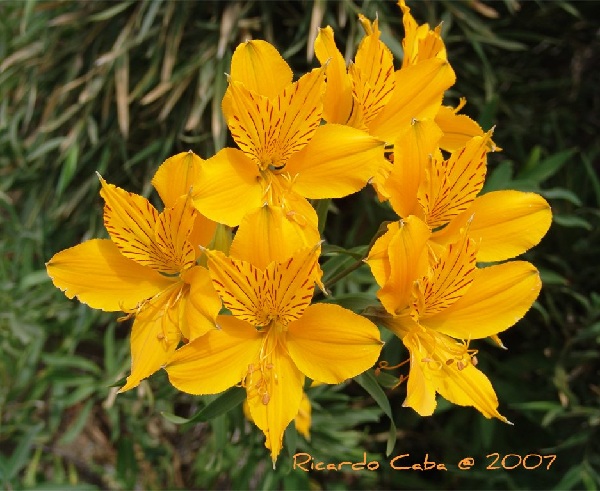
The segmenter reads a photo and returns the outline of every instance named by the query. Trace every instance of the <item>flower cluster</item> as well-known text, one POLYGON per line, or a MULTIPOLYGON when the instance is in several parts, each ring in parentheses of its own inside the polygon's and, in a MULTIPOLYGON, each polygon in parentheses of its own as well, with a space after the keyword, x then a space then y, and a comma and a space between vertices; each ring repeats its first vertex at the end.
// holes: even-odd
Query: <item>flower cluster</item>
POLYGON ((524 261, 508 261, 539 242, 551 224, 550 206, 537 194, 503 190, 478 196, 485 181, 487 154, 496 150, 491 131, 485 132, 457 109, 442 105, 443 94, 456 81, 438 28, 417 24, 401 0, 405 33, 402 67, 395 69, 393 55, 381 40, 378 22, 359 17, 365 32, 353 62, 347 67, 330 27, 321 29, 314 46, 320 65, 294 82, 292 70, 272 45, 259 39, 241 43, 233 54, 228 87, 222 102, 223 114, 237 148, 225 148, 205 161, 190 151, 173 156, 160 166, 151 182, 165 205, 160 213, 147 199, 100 180, 105 226, 111 238, 90 240, 56 254, 46 266, 56 287, 94 308, 122 312, 133 319, 131 338, 131 372, 120 392, 136 387, 144 379, 163 367, 175 388, 191 394, 217 394, 237 384, 247 391, 246 413, 265 435, 274 463, 281 450, 284 430, 294 418, 307 436, 310 405, 303 391, 306 377, 318 383, 337 384, 375 366, 383 348, 377 323, 399 336, 411 355, 405 404, 424 416, 434 412, 436 392, 455 404, 473 406, 487 417, 505 418, 497 411, 498 401, 489 380, 477 368, 471 340, 490 336, 501 345, 497 335, 520 319, 536 299, 541 285, 536 267, 524 261), (380 304, 359 315, 331 302, 312 303, 315 285, 326 293, 319 262, 321 243, 317 215, 309 200, 344 197, 359 190, 372 183, 380 201, 388 201, 399 217, 373 245, 366 260, 379 287, 380 304))

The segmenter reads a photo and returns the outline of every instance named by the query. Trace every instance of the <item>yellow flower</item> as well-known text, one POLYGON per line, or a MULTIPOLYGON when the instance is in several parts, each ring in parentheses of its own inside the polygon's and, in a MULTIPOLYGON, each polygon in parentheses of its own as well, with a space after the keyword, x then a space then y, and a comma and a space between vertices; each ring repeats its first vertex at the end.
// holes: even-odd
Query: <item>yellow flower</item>
POLYGON ((406 65, 394 72, 393 57, 390 51, 380 39, 380 33, 377 19, 372 23, 361 14, 359 18, 366 33, 357 50, 355 59, 346 72, 346 68, 343 56, 336 47, 331 26, 321 29, 315 43, 315 53, 322 65, 328 64, 327 71, 327 86, 324 102, 324 118, 330 123, 340 123, 367 130, 372 135, 385 141, 389 144, 393 144, 398 134, 403 132, 414 119, 433 119, 440 109, 444 92, 455 82, 455 74, 445 57, 435 57, 423 60, 418 63, 406 65))
MULTIPOLYGON (((469 236, 480 243, 477 258, 480 262, 495 262, 515 257, 537 244, 548 231, 552 216, 548 203, 538 194, 511 190, 491 192, 477 197, 483 186, 486 174, 488 152, 495 149, 491 137, 491 132, 470 138, 464 146, 456 149, 447 160, 443 158, 438 145, 443 134, 434 122, 425 120, 415 122, 398 137, 394 150, 394 165, 383 187, 394 210, 400 217, 417 216, 435 231, 431 237, 431 247, 443 247, 456 239, 469 222, 469 236)), ((388 234, 394 233, 389 229, 388 234)))
POLYGON ((293 82, 291 69, 272 45, 264 41, 254 40, 240 44, 233 54, 229 86, 223 100, 223 111, 232 136, 240 149, 225 148, 205 162, 194 186, 193 201, 198 210, 209 218, 231 226, 239 225, 245 215, 265 205, 281 208, 285 217, 305 235, 307 244, 314 244, 319 240, 316 213, 306 199, 337 198, 361 190, 386 162, 383 156, 384 143, 359 130, 339 125, 321 125, 322 113, 322 98, 325 87, 324 74, 325 68, 315 69, 293 82))
POLYGON ((155 184, 165 202, 171 204, 160 213, 144 197, 130 193, 106 182, 101 178, 101 194, 105 201, 104 221, 111 238, 90 240, 56 254, 47 264, 47 270, 55 285, 66 293, 68 298, 76 297, 91 307, 107 311, 123 311, 129 316, 135 316, 131 336, 131 373, 121 391, 129 390, 164 365, 182 339, 186 341, 194 339, 215 327, 214 321, 221 305, 206 269, 195 264, 200 252, 193 240, 200 239, 205 245, 215 228, 193 208, 187 195, 180 196, 176 194, 185 187, 185 172, 195 160, 193 154, 181 154, 168 160, 157 174, 155 184), (165 174, 173 176, 169 188, 163 187, 162 180, 165 174))
POLYGON ((266 443, 274 463, 281 449, 284 429, 298 414, 301 404, 305 376, 324 383, 337 383, 361 373, 372 366, 379 356, 382 345, 377 327, 366 319, 337 305, 321 303, 310 305, 315 282, 320 283, 321 272, 318 263, 318 247, 300 249, 287 259, 271 262, 263 269, 243 260, 230 258, 219 252, 207 251, 209 269, 213 284, 232 315, 221 315, 216 319, 221 329, 213 331, 179 349, 166 367, 171 383, 180 390, 193 394, 211 394, 220 392, 238 383, 246 388, 249 407, 253 420, 266 436, 266 443))
MULTIPOLYGON (((327 65, 327 83, 324 101, 324 119, 330 123, 338 123, 361 129, 386 142, 390 147, 395 144, 397 136, 405 131, 414 120, 433 119, 441 109, 443 93, 455 82, 454 72, 446 59, 443 43, 437 34, 444 56, 427 58, 423 56, 419 63, 405 63, 400 70, 394 71, 393 55, 381 40, 377 19, 372 22, 360 14, 359 19, 366 33, 357 50, 355 60, 347 70, 343 56, 335 45, 333 29, 329 26, 321 30, 315 41, 315 53, 322 65, 327 65)), ((381 200, 389 198, 383 185, 390 171, 390 166, 382 166, 372 182, 381 200)))
MULTIPOLYGON (((428 24, 418 25, 410 12, 410 8, 406 4, 404 0, 400 0, 398 4, 403 12, 403 21, 405 36, 402 42, 404 53, 402 67, 413 65, 433 58, 447 60, 447 55, 444 43, 441 37, 441 24, 432 30, 428 24)), ((443 135, 438 146, 447 151, 453 151, 465 145, 468 140, 474 136, 483 136, 484 132, 476 122, 467 116, 458 113, 466 103, 466 99, 461 98, 459 105, 455 108, 444 106, 439 107, 434 119, 436 123, 442 131, 443 135)))
POLYGON ((437 26, 434 30, 431 30, 428 24, 419 25, 410 12, 410 8, 406 4, 404 0, 399 0, 397 5, 401 8, 403 15, 403 23, 405 34, 402 44, 404 53, 402 65, 404 67, 416 64, 423 61, 434 58, 438 58, 443 60, 447 59, 446 51, 444 43, 441 37, 441 24, 437 26))
POLYGON ((473 359, 474 351, 468 349, 468 343, 472 340, 496 335, 510 327, 522 317, 538 296, 541 286, 539 275, 534 265, 523 261, 515 261, 480 269, 476 267, 477 245, 465 229, 458 240, 436 252, 429 246, 431 232, 428 226, 417 217, 411 216, 390 226, 394 233, 379 239, 388 247, 376 246, 367 259, 380 288, 378 295, 387 313, 380 318, 381 322, 402 339, 410 354, 411 365, 405 405, 414 408, 420 415, 431 415, 435 407, 435 392, 439 393, 455 404, 473 406, 488 418, 493 416, 506 421, 497 411, 498 401, 489 381, 476 367, 473 359))

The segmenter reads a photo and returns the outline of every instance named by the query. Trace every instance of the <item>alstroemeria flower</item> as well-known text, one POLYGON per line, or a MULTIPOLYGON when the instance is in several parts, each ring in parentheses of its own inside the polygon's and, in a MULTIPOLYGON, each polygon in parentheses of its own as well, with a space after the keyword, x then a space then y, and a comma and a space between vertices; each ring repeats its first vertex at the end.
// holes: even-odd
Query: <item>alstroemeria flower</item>
MULTIPOLYGON (((70 298, 76 297, 91 307, 107 311, 122 311, 134 318, 131 336, 131 373, 121 391, 130 390, 165 364, 181 340, 191 340, 216 327, 214 321, 221 307, 221 302, 213 287, 207 269, 196 265, 199 248, 190 241, 192 237, 211 236, 200 230, 194 231, 194 224, 203 224, 203 219, 197 220, 198 212, 191 206, 189 196, 167 195, 165 188, 161 194, 166 201, 173 204, 159 213, 147 199, 107 183, 101 178, 101 194, 105 201, 104 221, 111 238, 90 240, 56 254, 47 264, 47 270, 55 285, 70 298)), ((182 164, 183 154, 164 164, 168 166, 182 164)))
POLYGON ((468 341, 496 335, 516 323, 528 310, 539 294, 541 283, 538 272, 534 266, 524 261, 515 261, 480 269, 476 267, 477 245, 464 230, 457 242, 450 244, 431 259, 432 249, 427 245, 431 234, 428 225, 412 215, 394 226, 398 228, 393 238, 381 238, 387 245, 388 259, 383 261, 378 253, 372 251, 367 261, 381 289, 378 295, 387 313, 378 319, 402 339, 410 354, 411 365, 405 405, 412 407, 421 415, 431 415, 435 407, 435 392, 439 393, 455 404, 473 406, 487 417, 493 416, 506 421, 497 411, 498 401, 489 381, 474 365, 472 358, 474 351, 468 349, 468 341))
MULTIPOLYGON (((548 203, 538 194, 510 190, 491 192, 478 197, 485 180, 487 165, 487 153, 494 150, 490 132, 470 138, 465 145, 451 153, 450 158, 444 159, 438 146, 442 133, 434 121, 416 121, 398 138, 394 151, 394 166, 383 187, 395 212, 401 217, 417 216, 427 224, 433 232, 430 245, 442 247, 454 241, 469 221, 469 236, 479 243, 477 259, 482 262, 495 262, 515 257, 537 244, 550 228, 552 214, 548 203)), ((385 240, 380 242, 379 247, 384 247, 385 240)), ((395 229, 389 229, 388 234, 393 234, 395 229)))
POLYGON ((264 269, 242 260, 230 258, 219 252, 207 251, 209 271, 215 288, 232 315, 221 315, 216 319, 221 329, 213 331, 179 349, 166 367, 171 383, 180 390, 193 394, 215 394, 239 383, 246 388, 249 407, 253 420, 266 436, 266 443, 274 463, 281 449, 284 430, 297 415, 301 405, 305 375, 316 381, 335 384, 361 373, 371 367, 378 358, 382 345, 377 327, 366 319, 335 304, 311 304, 315 282, 320 283, 321 272, 318 262, 319 247, 301 249, 285 260, 270 262, 264 269))
POLYGON ((308 243, 313 244, 319 240, 316 213, 306 199, 339 198, 359 190, 387 164, 383 154, 384 143, 356 129, 334 124, 321 125, 322 115, 322 99, 325 88, 324 67, 307 73, 296 82, 292 82, 292 71, 274 47, 264 41, 253 40, 240 44, 233 54, 229 86, 223 100, 223 111, 232 136, 240 149, 226 148, 205 162, 194 189, 193 203, 201 213, 214 220, 232 226, 240 224, 244 215, 265 205, 281 208, 286 219, 302 229, 308 243))
MULTIPOLYGON (((359 14, 359 19, 366 33, 359 45, 354 62, 347 69, 342 55, 335 43, 333 30, 329 26, 321 30, 315 41, 315 54, 323 66, 327 65, 327 85, 324 100, 324 118, 330 123, 338 123, 365 130, 370 134, 385 141, 391 147, 396 139, 414 119, 434 118, 440 109, 444 92, 455 82, 455 74, 445 58, 431 58, 417 64, 403 66, 400 70, 394 71, 393 55, 381 40, 377 19, 372 23, 365 17, 359 14)), ((382 201, 388 197, 381 187, 389 173, 391 167, 382 167, 372 181, 382 201)))
MULTIPOLYGON (((420 25, 416 22, 404 0, 399 0, 398 4, 403 12, 403 22, 405 34, 402 43, 404 54, 401 66, 406 67, 431 59, 447 60, 447 55, 444 43, 441 37, 441 24, 432 30, 427 23, 420 25)), ((435 122, 444 133, 438 145, 443 149, 451 152, 465 145, 468 140, 475 136, 483 136, 484 132, 476 122, 467 116, 458 113, 466 103, 466 99, 461 98, 458 107, 440 106, 435 117, 435 122)))
POLYGON ((415 119, 433 119, 441 106, 443 94, 455 81, 455 75, 450 65, 445 58, 432 58, 394 71, 393 57, 390 51, 380 39, 377 19, 372 23, 360 14, 359 19, 366 33, 357 50, 355 59, 346 72, 344 58, 336 46, 331 26, 321 29, 315 41, 315 54, 323 65, 327 64, 327 88, 324 101, 324 118, 328 121, 365 129, 372 135, 393 144, 397 136, 415 119))

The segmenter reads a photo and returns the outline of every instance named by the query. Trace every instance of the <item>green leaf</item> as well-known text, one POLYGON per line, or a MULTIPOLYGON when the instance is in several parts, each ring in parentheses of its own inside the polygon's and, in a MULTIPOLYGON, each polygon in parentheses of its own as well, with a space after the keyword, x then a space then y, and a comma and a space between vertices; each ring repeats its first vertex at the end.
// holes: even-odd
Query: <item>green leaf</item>
POLYGON ((553 175, 565 165, 573 156, 576 150, 574 149, 569 149, 557 153, 546 159, 526 167, 517 175, 517 180, 532 180, 539 183, 544 181, 553 175))
POLYGON ((349 256, 356 259, 361 259, 364 254, 364 247, 353 248, 353 250, 349 250, 339 246, 331 244, 323 244, 321 247, 321 256, 333 256, 344 255, 349 256))
POLYGON ((298 434, 296 429, 294 419, 288 425, 285 431, 284 435, 284 439, 287 453, 291 459, 296 452, 297 446, 298 434))
POLYGON ((161 411, 161 415, 168 421, 174 424, 179 425, 184 424, 189 422, 190 420, 189 418, 185 418, 166 411, 161 411))
POLYGON ((390 420, 390 427, 386 449, 386 455, 389 456, 393 451, 396 441, 396 429, 389 401, 385 393, 379 384, 372 370, 368 370, 353 379, 366 390, 388 417, 390 420))
POLYGON ((205 422, 226 413, 243 402, 246 397, 246 392, 244 388, 240 387, 232 387, 218 396, 215 400, 207 404, 204 408, 188 419, 166 412, 161 412, 162 416, 166 419, 175 424, 190 424, 198 422, 205 422))
POLYGON ((107 20, 115 16, 126 9, 134 3, 132 2, 123 1, 123 2, 118 3, 111 7, 107 9, 96 14, 91 15, 88 17, 88 21, 95 22, 107 20))
POLYGON ((589 222, 582 218, 577 216, 561 214, 562 215, 555 215, 552 220, 557 224, 564 227, 575 228, 582 228, 586 230, 592 230, 593 228, 589 222))
POLYGON ((359 294, 344 294, 326 298, 321 302, 326 303, 334 303, 347 309, 351 310, 356 313, 360 313, 368 307, 375 305, 377 305, 377 299, 374 293, 361 293, 359 294))
POLYGON ((57 199, 61 198, 65 190, 72 180, 77 170, 77 166, 79 158, 79 146, 76 143, 69 148, 60 173, 56 188, 56 195, 57 199))
POLYGON ((50 367, 60 369, 64 368, 73 369, 73 368, 88 372, 95 374, 100 374, 101 370, 97 364, 87 359, 76 356, 67 356, 56 354, 45 354, 41 356, 43 362, 50 367))
POLYGON ((506 160, 502 162, 487 176, 483 190, 483 193, 510 188, 510 185, 512 181, 513 171, 513 162, 506 160))
POLYGON ((26 290, 36 286, 50 281, 47 271, 44 269, 42 270, 34 271, 30 273, 23 277, 20 283, 20 288, 26 290))
POLYGON ((19 472, 28 464, 29 454, 33 446, 34 439, 42 428, 43 424, 41 423, 30 428, 17 445, 11 456, 6 463, 4 470, 5 479, 9 481, 16 477, 19 472))
POLYGON ((137 460, 135 455, 134 442, 132 438, 128 436, 122 436, 119 440, 117 448, 118 452, 117 457, 117 465, 116 472, 118 477, 125 485, 125 489, 134 489, 138 473, 138 467, 137 460))
POLYGON ((327 217, 328 212, 331 201, 331 199, 321 199, 317 200, 313 203, 318 219, 318 226, 319 234, 322 235, 325 228, 327 217))
POLYGON ((569 190, 562 188, 554 188, 540 191, 540 193, 544 198, 549 199, 563 199, 572 203, 577 206, 582 206, 582 203, 580 199, 576 194, 569 190))
POLYGON ((59 443, 65 445, 71 443, 80 433, 84 427, 87 421, 94 404, 94 400, 89 398, 77 416, 77 419, 71 424, 67 430, 62 436, 59 441, 59 443))

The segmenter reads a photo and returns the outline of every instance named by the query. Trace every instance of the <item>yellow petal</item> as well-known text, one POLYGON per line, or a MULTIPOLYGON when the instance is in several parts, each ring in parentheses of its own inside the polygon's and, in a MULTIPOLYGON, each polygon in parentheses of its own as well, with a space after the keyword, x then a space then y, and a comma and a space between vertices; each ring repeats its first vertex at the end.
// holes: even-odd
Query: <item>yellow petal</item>
POLYGON ((407 389, 407 398, 403 405, 414 408, 421 416, 431 415, 436 406, 435 392, 439 393, 452 403, 464 406, 473 406, 487 418, 496 417, 503 421, 508 422, 497 410, 498 402, 496 395, 487 377, 473 366, 470 354, 466 345, 442 334, 418 328, 408 333, 402 340, 410 352, 411 364, 407 389), (416 379, 411 383, 414 375, 416 379))
POLYGON ((379 331, 372 322, 335 304, 320 303, 309 306, 301 317, 288 325, 287 346, 290 355, 302 373, 317 381, 336 384, 357 375, 372 367, 378 358, 382 347, 379 331))
POLYGON ((213 330, 178 349, 165 367, 172 385, 184 392, 197 395, 219 393, 239 383, 247 373, 249 366, 258 355, 262 342, 263 336, 247 323, 230 316, 218 316, 217 321, 221 330, 213 330))
POLYGON ((232 57, 231 72, 230 76, 231 80, 240 82, 248 89, 267 98, 275 98, 282 92, 284 88, 292 82, 293 73, 288 64, 271 44, 262 40, 251 40, 238 45, 232 57))
POLYGON ((196 266, 185 272, 184 278, 185 282, 189 285, 187 294, 184 300, 185 304, 185 315, 184 322, 180 324, 180 328, 184 337, 188 340, 193 340, 211 330, 216 328, 216 318, 221 308, 221 300, 214 288, 208 270, 200 266, 196 266))
POLYGON ((146 198, 136 194, 128 192, 105 181, 100 177, 102 188, 100 194, 105 199, 104 216, 105 226, 115 244, 124 256, 135 261, 140 264, 167 274, 178 274, 179 268, 168 259, 158 245, 155 235, 155 230, 159 217, 159 213, 146 198))
POLYGON ((258 167, 263 168, 262 160, 267 158, 275 140, 276 124, 278 113, 275 108, 273 102, 266 97, 255 93, 249 90, 240 82, 231 81, 228 90, 231 106, 231 117, 227 121, 232 137, 240 148, 258 167))
POLYGON ((256 165, 239 150, 227 148, 222 150, 206 162, 197 183, 194 188, 193 204, 201 213, 212 220, 231 226, 238 226, 244 214, 263 205, 262 179, 256 165))
POLYGON ((537 297, 541 288, 541 283, 537 269, 528 262, 520 261, 514 261, 477 270, 472 284, 466 294, 447 309, 435 315, 421 321, 426 326, 457 338, 468 339, 476 339, 491 336, 507 329, 520 320, 531 306, 537 297))
POLYGON ((294 420, 296 430, 299 434, 303 435, 305 439, 310 440, 311 416, 312 410, 310 401, 306 393, 303 393, 298 412, 294 420))
POLYGON ((290 220, 286 217, 281 207, 265 205, 247 214, 241 222, 231 246, 230 255, 248 262, 263 270, 273 261, 282 261, 293 256, 297 250, 314 245, 319 241, 318 231, 306 237, 305 229, 314 230, 314 227, 302 227, 296 221, 290 220))
POLYGON ((272 122, 277 129, 277 134, 280 160, 285 160, 303 148, 312 138, 321 122, 323 109, 322 100, 325 89, 324 66, 305 74, 296 82, 286 88, 276 101, 276 105, 279 109, 278 119, 272 122))
POLYGON ((508 420, 498 412, 498 400, 492 385, 487 376, 471 364, 460 370, 455 365, 445 369, 452 375, 443 377, 441 374, 438 375, 437 390, 445 399, 454 404, 464 406, 471 406, 478 410, 487 418, 495 417, 504 422, 508 422, 508 420))
POLYGON ((537 244, 547 232, 551 224, 552 214, 550 207, 544 198, 537 194, 510 190, 505 191, 496 191, 477 197, 469 208, 450 222, 447 227, 434 234, 432 239, 441 244, 448 242, 465 227, 470 219, 469 236, 480 243, 477 260, 481 262, 490 262, 506 260, 521 254, 537 244))
POLYGON ((240 82, 232 82, 229 89, 231 94, 232 116, 227 122, 232 136, 243 152, 249 157, 263 170, 279 170, 283 168, 290 156, 303 148, 310 140, 321 122, 322 108, 322 96, 325 89, 324 68, 313 70, 285 88, 274 101, 249 91, 240 82))
POLYGON ((298 229, 297 234, 303 234, 306 246, 313 245, 321 239, 318 230, 318 218, 315 210, 312 205, 308 202, 306 198, 297 193, 293 189, 284 195, 284 208, 286 219, 294 224, 292 225, 298 229))
MULTIPOLYGON (((166 160, 159 168, 152 179, 152 183, 159 194, 166 207, 173 207, 180 196, 193 193, 193 185, 200 179, 201 166, 205 161, 192 152, 188 151, 173 156, 166 160)), ((206 246, 212 238, 216 229, 216 223, 197 212, 193 229, 188 238, 189 242, 194 246, 196 256, 199 252, 198 245, 206 246)))
POLYGON ((392 222, 387 225, 387 232, 376 240, 372 247, 366 260, 376 281, 381 288, 387 283, 390 275, 389 252, 389 244, 393 237, 398 233, 401 222, 392 222))
POLYGON ((196 247, 190 243, 188 239, 195 224, 195 220, 197 212, 192 206, 188 195, 184 195, 177 199, 174 206, 169 208, 165 208, 159 216, 155 226, 155 232, 154 234, 156 243, 163 256, 163 270, 167 266, 171 272, 179 272, 184 269, 191 267, 195 264, 196 252, 196 247))
POLYGON ((321 247, 315 246, 313 247, 299 250, 291 257, 281 262, 273 262, 268 265, 264 274, 266 281, 263 288, 269 291, 269 297, 273 302, 273 308, 282 322, 288 323, 299 318, 310 303, 314 292, 314 283, 321 281, 322 273, 318 261, 321 247))
POLYGON ((469 140, 475 136, 483 136, 484 132, 478 124, 468 116, 456 113, 454 108, 447 106, 441 106, 435 118, 436 124, 441 128, 443 135, 440 141, 440 147, 449 152, 453 152, 465 146, 469 140))
POLYGON ((193 245, 197 257, 200 253, 200 249, 198 246, 206 247, 213 239, 215 235, 218 223, 198 213, 196 213, 192 230, 188 238, 189 243, 193 245))
POLYGON ((440 31, 439 27, 432 31, 427 24, 419 26, 410 12, 410 8, 406 6, 404 0, 400 0, 398 3, 403 13, 403 20, 405 35, 402 42, 404 50, 403 67, 415 64, 421 61, 436 57, 446 60, 446 52, 445 47, 440 35, 440 31))
POLYGON ((395 72, 395 89, 392 97, 386 105, 369 125, 370 134, 391 143, 410 125, 413 119, 433 119, 441 105, 442 98, 444 91, 454 83, 455 77, 453 70, 446 61, 436 58, 427 60, 415 65, 405 67, 395 72))
POLYGON ((180 153, 169 158, 159 167, 152 179, 152 184, 158 192, 162 200, 166 207, 172 207, 180 196, 189 194, 197 178, 204 160, 195 154, 191 151, 180 153))
POLYGON ((362 119, 367 126, 389 101, 395 88, 395 81, 393 61, 393 56, 391 52, 380 39, 380 34, 377 18, 372 24, 363 16, 359 14, 359 18, 368 34, 363 38, 358 47, 355 59, 355 63, 350 66, 348 72, 352 79, 353 87, 353 94, 362 108, 362 119))
POLYGON ((475 241, 469 238, 465 232, 457 242, 449 244, 442 252, 426 277, 419 281, 418 289, 419 295, 419 305, 418 312, 421 319, 431 316, 443 311, 466 294, 473 283, 476 272, 476 259, 477 245, 475 241))
POLYGON ((298 369, 286 351, 285 346, 274 336, 268 335, 263 351, 265 357, 259 360, 257 355, 255 365, 256 369, 246 377, 245 384, 248 396, 248 404, 253 421, 263 432, 266 438, 265 445, 270 451, 274 463, 282 447, 283 434, 288 425, 298 414, 303 391, 304 376, 298 369))
POLYGON ((264 295, 263 288, 263 272, 249 262, 228 257, 219 251, 206 250, 209 272, 212 279, 214 288, 222 299, 224 304, 235 317, 246 321, 255 326, 262 326, 268 324, 270 320, 263 315, 263 299, 264 295))
POLYGON ((111 240, 94 239, 57 253, 46 265, 48 273, 56 287, 62 290, 69 299, 76 297, 82 302, 92 307, 106 311, 130 311, 143 301, 154 296, 173 284, 173 279, 166 277, 123 256, 111 240))
POLYGON ((394 211, 401 217, 412 215, 423 217, 423 211, 417 200, 418 190, 423 180, 423 172, 427 167, 442 135, 440 130, 436 124, 430 120, 419 121, 415 120, 394 143, 394 164, 389 176, 384 185, 394 211))
POLYGON ((346 124, 352 111, 353 101, 351 81, 347 73, 345 60, 335 44, 333 28, 327 26, 326 28, 320 29, 314 45, 315 53, 321 65, 327 65, 326 76, 327 74, 327 83, 325 93, 323 100, 323 118, 329 123, 333 123, 346 124))
POLYGON ((409 377, 407 383, 407 395, 403 405, 405 407, 412 407, 420 416, 428 416, 432 415, 437 405, 435 385, 429 369, 427 363, 422 361, 427 355, 421 352, 422 347, 418 337, 414 334, 407 334, 401 339, 408 350, 410 355, 410 366, 409 377))
POLYGON ((390 241, 388 250, 390 265, 390 274, 387 282, 377 293, 378 297, 388 312, 392 314, 397 314, 407 307, 411 301, 414 282, 426 274, 428 263, 428 252, 426 245, 431 232, 424 222, 413 216, 410 216, 400 222, 398 233, 390 241))
POLYGON ((307 198, 318 199, 343 197, 360 190, 372 178, 378 173, 380 168, 391 165, 384 157, 384 143, 359 130, 349 127, 331 124, 327 124, 318 128, 312 140, 303 150, 292 157, 285 169, 293 178, 293 191, 307 198))
POLYGON ((132 329, 130 344, 131 350, 131 373, 126 383, 118 392, 124 392, 135 387, 145 378, 151 375, 165 365, 174 352, 181 338, 181 334, 177 326, 179 302, 175 300, 179 293, 180 286, 175 285, 159 297, 147 303, 136 316, 132 329))
POLYGON ((482 188, 486 176, 487 155, 489 148, 491 132, 482 137, 475 137, 470 140, 465 147, 453 153, 448 160, 444 161, 433 159, 428 179, 420 189, 418 198, 427 218, 428 225, 432 228, 438 227, 447 223, 454 217, 468 208, 482 188))

